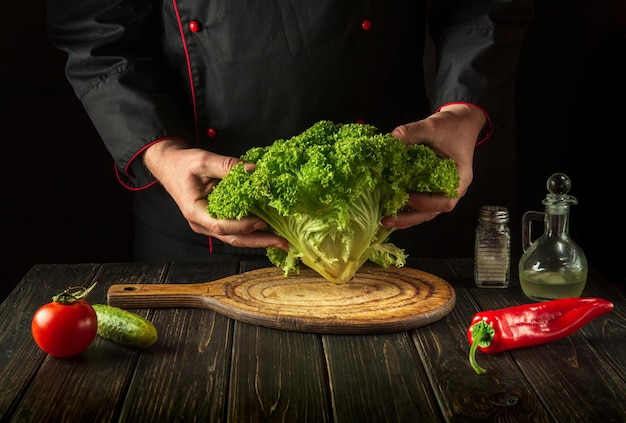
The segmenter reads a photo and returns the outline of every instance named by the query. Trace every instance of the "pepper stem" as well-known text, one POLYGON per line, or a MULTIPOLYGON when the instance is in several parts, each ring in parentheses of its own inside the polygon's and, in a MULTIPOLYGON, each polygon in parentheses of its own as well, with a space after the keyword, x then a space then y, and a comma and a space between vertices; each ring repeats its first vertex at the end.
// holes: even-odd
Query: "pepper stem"
POLYGON ((483 368, 478 365, 475 358, 475 354, 478 346, 478 344, 474 342, 472 344, 470 348, 469 355, 469 360, 472 367, 475 371, 478 374, 482 374, 486 372, 486 369, 483 368))
POLYGON ((486 372, 486 370, 478 365, 475 355, 478 347, 488 347, 491 343, 495 334, 495 329, 485 321, 481 321, 471 326, 472 342, 469 352, 469 360, 472 367, 478 375, 486 372))

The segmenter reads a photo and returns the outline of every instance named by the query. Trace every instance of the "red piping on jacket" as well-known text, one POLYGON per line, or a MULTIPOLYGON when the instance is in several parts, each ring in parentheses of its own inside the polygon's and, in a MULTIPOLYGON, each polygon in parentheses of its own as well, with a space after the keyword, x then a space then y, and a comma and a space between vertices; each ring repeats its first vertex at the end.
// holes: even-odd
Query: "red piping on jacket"
MULTIPOLYGON (((120 176, 120 172, 119 171, 116 163, 114 163, 114 168, 115 174, 119 183, 126 189, 132 191, 140 191, 150 187, 155 184, 156 184, 157 181, 155 180, 146 185, 139 187, 134 187, 130 186, 124 182, 120 176)), ((129 164, 131 163, 130 161, 129 164)))
MULTIPOLYGON (((187 64, 187 69, 189 80, 191 99, 193 106, 196 142, 198 142, 198 122, 196 102, 195 91, 190 59, 186 42, 184 35, 184 31, 177 4, 177 0, 172 0, 172 4, 176 15, 183 48, 187 64)), ((146 185, 139 187, 133 187, 127 184, 121 177, 118 166, 114 162, 114 170, 117 180, 122 186, 131 191, 140 191, 149 188, 158 182, 156 179, 146 185)), ((123 172, 130 177, 132 177, 129 171, 130 165, 136 159, 149 147, 154 144, 163 140, 164 138, 153 141, 145 146, 133 155, 125 167, 123 172)), ((209 252, 213 253, 213 241, 211 236, 207 237, 209 246, 209 252)))
MULTIPOLYGON (((134 154, 128 162, 123 172, 130 178, 133 178, 130 173, 130 165, 148 148, 152 145, 157 143, 166 139, 180 139, 184 141, 182 138, 170 137, 158 139, 148 144, 134 154)), ((146 185, 139 187, 134 187, 130 186, 124 182, 120 176, 120 173, 116 164, 114 163, 115 174, 120 184, 127 189, 131 191, 140 191, 149 187, 157 183, 156 179, 146 185)))
POLYGON ((172 0, 172 4, 175 12, 178 24, 181 40, 187 64, 187 71, 188 73, 190 90, 193 107, 195 129, 196 143, 198 140, 198 120, 196 102, 195 90, 193 82, 193 75, 191 67, 191 63, 186 41, 185 39, 183 26, 177 4, 177 0, 172 0))
MULTIPOLYGON (((195 129, 195 133, 196 143, 198 140, 198 122, 195 91, 193 81, 193 77, 190 59, 186 42, 184 35, 184 30, 177 4, 177 0, 172 0, 172 3, 176 16, 182 44, 186 60, 190 87, 191 99, 193 105, 193 109, 195 129)), ((155 180, 145 186, 139 187, 134 187, 130 186, 123 181, 120 175, 117 165, 114 164, 115 173, 119 183, 127 189, 133 191, 139 191, 147 188, 155 184, 157 181, 155 180)), ((146 150, 150 146, 164 139, 158 139, 145 146, 140 150, 128 161, 127 165, 124 169, 124 173, 130 177, 129 168, 132 162, 146 150)))

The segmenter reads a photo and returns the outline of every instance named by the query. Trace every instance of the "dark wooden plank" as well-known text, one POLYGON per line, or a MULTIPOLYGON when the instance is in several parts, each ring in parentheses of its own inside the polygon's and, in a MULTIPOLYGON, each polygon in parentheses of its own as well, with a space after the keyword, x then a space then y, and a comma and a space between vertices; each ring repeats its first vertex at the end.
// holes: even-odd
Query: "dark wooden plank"
POLYGON ((547 422, 551 420, 542 403, 537 400, 532 388, 511 358, 505 354, 491 356, 487 363, 482 356, 478 357, 480 364, 484 364, 488 369, 487 374, 477 375, 470 365, 468 357, 469 345, 466 334, 471 317, 479 310, 476 303, 465 286, 464 279, 471 277, 471 273, 464 272, 460 274, 446 260, 434 260, 422 261, 418 260, 412 265, 439 276, 451 283, 456 290, 457 302, 454 310, 440 321, 412 332, 413 338, 447 422, 489 421, 518 421, 547 422))
POLYGON ((614 305, 613 311, 601 319, 595 320, 582 327, 580 332, 586 336, 597 351, 609 364, 622 379, 626 380, 626 323, 626 293, 616 284, 606 279, 598 272, 592 269, 589 274, 589 281, 583 293, 586 296, 590 296, 610 299, 614 305))
POLYGON ((549 408, 551 414, 559 421, 607 421, 611 422, 626 421, 626 382, 614 372, 588 343, 584 337, 575 334, 565 339, 541 346, 515 351, 511 354, 530 380, 542 382, 534 386, 538 396, 549 408))
MULTIPOLYGON (((152 310, 152 320, 159 331, 159 341, 139 358, 121 413, 120 420, 131 422, 181 421, 213 422, 222 420, 225 414, 232 341, 232 322, 227 318, 210 310, 173 308, 152 310)), ((197 283, 220 278, 238 271, 239 262, 205 262, 199 263, 172 264, 166 277, 166 283, 197 283)))
POLYGON ((402 422, 415 421, 434 422, 443 420, 425 371, 416 355, 415 348, 406 332, 389 334, 341 336, 331 335, 323 335, 324 349, 328 368, 335 423, 369 422, 402 422))
POLYGON ((184 421, 219 421, 224 414, 230 357, 231 333, 232 328, 229 319, 218 314, 204 310, 163 309, 155 311, 153 318, 160 331, 160 340, 144 354, 139 359, 121 411, 121 420, 131 422, 184 421))
POLYGON ((429 421, 439 413, 423 368, 415 364, 416 352, 406 333, 401 332, 389 335, 355 336, 324 336, 324 350, 329 371, 335 421, 341 422, 368 421, 406 421, 421 417, 429 421))
POLYGON ((278 330, 236 322, 234 335, 228 420, 234 422, 332 422, 327 380, 323 360, 320 336, 316 334, 278 330))
MULTIPOLYGON (((328 384, 326 373, 323 364, 320 336, 315 334, 286 332, 262 328, 255 330, 252 326, 236 322, 236 345, 237 357, 233 363, 232 376, 230 421, 236 422, 241 421, 282 421, 289 422, 306 421, 317 422, 332 421, 332 406, 329 401, 328 384), (270 398, 278 398, 279 407, 268 413, 267 404, 271 403, 270 398), (266 378, 266 383, 261 387, 261 393, 256 396, 257 386, 256 377, 266 378), (277 349, 275 345, 287 346, 288 358, 277 349), (244 358, 243 353, 249 354, 258 348, 264 352, 244 358), (297 407, 296 411, 289 410, 284 417, 285 408, 297 407), (249 407, 243 399, 247 397, 252 406, 249 407), (272 341, 266 344, 267 334, 272 341), (249 343, 250 347, 246 348, 244 343, 249 343)), ((242 261, 242 272, 274 266, 265 259, 242 261)))
MULTIPOLYGON (((497 371, 491 365, 501 356, 511 356, 515 361, 517 366, 529 381, 542 381, 532 383, 536 395, 548 408, 549 414, 558 421, 626 421, 626 381, 615 369, 624 359, 624 325, 613 319, 621 317, 608 315, 601 317, 588 324, 576 333, 566 338, 530 348, 512 350, 508 352, 494 355, 483 355, 479 358, 491 374, 497 371)), ((495 309, 517 304, 534 303, 522 293, 516 272, 513 272, 510 286, 505 290, 492 290, 473 287, 469 289, 482 310, 495 309)), ((597 274, 593 274, 582 296, 589 296, 594 292, 604 292, 609 299, 624 303, 616 288, 597 274)), ((465 262, 459 267, 465 275, 469 274, 469 263, 465 262)), ((466 286, 471 286, 470 282, 466 279, 466 286)))
POLYGON ((71 267, 63 265, 37 265, 30 269, 21 281, 0 306, 0 343, 2 351, 0 355, 0 384, 2 391, 0 398, 0 420, 3 421, 11 415, 21 398, 25 393, 36 374, 37 370, 46 358, 46 354, 40 351, 32 339, 30 328, 32 318, 36 310, 42 305, 51 301, 52 292, 61 290, 69 284, 80 284, 91 279, 96 272, 97 266, 93 265, 84 265, 71 267))
MULTIPOLYGON (((317 353, 311 354, 312 346, 307 347, 301 355, 294 354, 292 368, 296 363, 310 367, 313 363, 322 363, 325 359, 330 377, 330 391, 323 396, 332 395, 333 421, 340 422, 421 421, 432 421, 438 413, 435 400, 428 387, 428 381, 422 368, 415 365, 415 351, 405 332, 388 335, 355 335, 351 336, 323 335, 324 357, 317 357, 317 353)), ((302 386, 312 384, 326 386, 329 382, 322 380, 323 374, 316 370, 317 375, 311 376, 302 386)), ((279 342, 285 344, 284 335, 279 332, 262 328, 263 333, 279 336, 279 342)), ((255 340, 265 353, 257 356, 266 357, 268 343, 255 340)), ((314 418, 286 419, 283 421, 319 421, 314 418)), ((251 376, 256 373, 253 368, 246 373, 249 379, 247 383, 252 384, 251 376)), ((279 352, 273 349, 269 356, 274 358, 279 352)), ((249 270, 255 266, 246 266, 243 271, 249 270)), ((301 334, 302 337, 316 336, 311 334, 301 334)), ((269 360, 270 370, 275 368, 269 360)), ((243 415, 234 414, 230 417, 239 417, 243 415)), ((289 337, 290 345, 293 345, 293 340, 289 337)), ((260 358, 252 357, 256 363, 260 358)), ((247 326, 237 324, 237 328, 247 326)), ((291 337, 295 332, 287 332, 291 337)), ((248 350, 240 347, 236 350, 248 350)), ((273 339, 269 344, 276 344, 273 339)), ((313 401, 314 396, 306 401, 313 401)), ((280 415, 274 411, 273 416, 280 415)), ((240 380, 241 376, 232 379, 240 380)))
MULTIPOLYGON (((118 411, 118 403, 123 397, 132 376, 135 363, 142 352, 114 344, 102 338, 97 337, 87 350, 75 357, 61 359, 48 356, 40 352, 45 358, 25 391, 12 417, 14 421, 56 422, 61 421, 110 421, 118 411)), ((90 265, 53 265, 37 266, 35 270, 36 278, 27 280, 28 285, 41 281, 46 281, 45 287, 34 287, 35 290, 41 290, 46 297, 71 285, 81 285, 88 286, 94 281, 100 281, 88 298, 92 303, 104 302, 107 282, 143 274, 150 279, 157 279, 162 272, 162 266, 148 266, 136 264, 98 266, 90 265), (98 269, 98 273, 94 274, 94 269, 98 269)), ((23 322, 19 325, 23 329, 31 327, 23 322)), ((49 298, 38 298, 38 302, 49 301, 49 298)), ((22 362, 25 358, 23 354, 18 357, 22 362)), ((30 309, 27 314, 33 316, 30 309)))

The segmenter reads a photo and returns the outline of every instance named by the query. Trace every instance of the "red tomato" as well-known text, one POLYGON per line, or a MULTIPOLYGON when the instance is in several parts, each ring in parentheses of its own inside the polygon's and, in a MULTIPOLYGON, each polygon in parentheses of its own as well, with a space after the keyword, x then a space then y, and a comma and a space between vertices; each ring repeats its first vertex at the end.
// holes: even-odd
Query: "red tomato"
POLYGON ((82 299, 78 299, 72 302, 58 302, 54 301, 44 305, 35 312, 31 327, 32 335, 37 345, 45 352, 56 357, 67 357, 79 354, 89 346, 97 334, 97 316, 90 303, 82 299))

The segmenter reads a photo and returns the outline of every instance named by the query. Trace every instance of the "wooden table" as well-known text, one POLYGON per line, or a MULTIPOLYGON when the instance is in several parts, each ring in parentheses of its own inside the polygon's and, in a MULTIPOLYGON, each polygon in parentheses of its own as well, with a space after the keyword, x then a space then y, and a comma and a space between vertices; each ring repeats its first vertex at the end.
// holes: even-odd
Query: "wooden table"
POLYGON ((99 282, 88 298, 94 303, 105 302, 108 286, 119 283, 199 283, 262 267, 260 262, 168 264, 129 263, 115 264, 35 265, 0 307, 0 421, 5 422, 245 422, 268 421, 301 422, 457 422, 482 421, 537 422, 626 422, 626 297, 619 287, 592 270, 583 296, 599 296, 613 301, 615 310, 595 320, 571 336, 549 344, 492 355, 479 353, 478 361, 488 372, 478 376, 469 365, 466 329, 474 312, 529 302, 523 294, 515 277, 508 289, 480 289, 473 286, 471 259, 433 260, 411 260, 410 266, 437 275, 450 283, 456 291, 456 304, 451 312, 438 321, 410 331, 367 335, 338 335, 284 331, 242 323, 207 309, 177 308, 134 310, 152 320, 159 331, 159 341, 147 350, 132 349, 98 337, 82 355, 67 359, 51 358, 37 348, 30 335, 30 321, 36 309, 65 287, 99 282))

